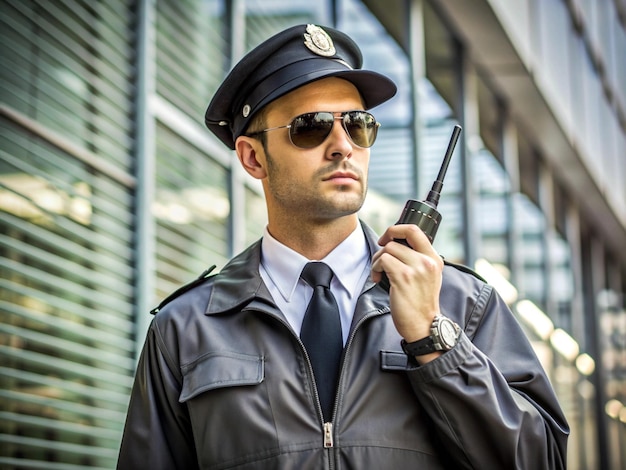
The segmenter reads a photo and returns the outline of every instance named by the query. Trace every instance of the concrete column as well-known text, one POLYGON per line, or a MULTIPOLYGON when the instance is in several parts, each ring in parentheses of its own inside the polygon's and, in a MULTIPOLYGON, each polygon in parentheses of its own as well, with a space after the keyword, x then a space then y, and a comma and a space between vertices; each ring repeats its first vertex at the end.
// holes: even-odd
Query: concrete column
POLYGON ((411 79, 412 113, 413 117, 412 126, 413 147, 412 172, 412 194, 417 195, 426 194, 429 188, 420 187, 419 171, 423 130, 423 122, 421 116, 421 104, 419 98, 419 86, 425 78, 426 74, 425 41, 424 32, 424 9, 423 0, 412 0, 409 5, 409 55, 411 79))
POLYGON ((156 149, 155 132, 156 124, 153 111, 150 107, 151 98, 156 92, 156 60, 155 56, 156 40, 156 6, 154 0, 142 0, 138 2, 137 47, 137 67, 135 112, 136 116, 135 151, 137 188, 136 186, 135 229, 134 247, 135 255, 135 290, 136 294, 135 311, 135 358, 138 359, 145 337, 145 333, 151 320, 149 313, 155 301, 156 267, 156 224, 151 208, 155 196, 156 178, 156 149))
POLYGON ((461 125, 464 129, 460 139, 461 178, 463 182, 462 193, 462 207, 464 234, 463 232, 464 263, 470 266, 474 265, 480 251, 480 238, 477 230, 476 217, 472 209, 477 206, 471 158, 477 152, 480 141, 478 94, 478 78, 467 52, 457 43, 456 54, 456 63, 459 64, 456 70, 457 94, 457 111, 461 125))

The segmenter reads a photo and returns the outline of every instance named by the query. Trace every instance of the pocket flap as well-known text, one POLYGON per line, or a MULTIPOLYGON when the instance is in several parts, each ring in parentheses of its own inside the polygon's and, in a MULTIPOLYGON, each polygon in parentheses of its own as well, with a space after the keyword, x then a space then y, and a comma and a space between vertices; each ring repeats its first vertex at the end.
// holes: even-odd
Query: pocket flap
POLYGON ((206 391, 224 387, 254 385, 261 383, 264 377, 264 360, 262 356, 249 355, 231 352, 219 352, 206 355, 189 364, 182 366, 183 384, 179 400, 182 403, 206 391))
POLYGON ((380 362, 382 370, 399 370, 404 371, 410 368, 408 357, 404 352, 386 351, 382 350, 380 353, 380 362))

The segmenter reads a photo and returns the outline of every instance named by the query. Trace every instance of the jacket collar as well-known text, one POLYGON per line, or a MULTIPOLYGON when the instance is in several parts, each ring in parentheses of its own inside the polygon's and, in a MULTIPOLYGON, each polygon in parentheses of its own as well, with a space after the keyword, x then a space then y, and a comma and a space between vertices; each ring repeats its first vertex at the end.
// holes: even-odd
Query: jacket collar
POLYGON ((214 278, 213 286, 207 307, 206 314, 213 314, 222 313, 245 306, 251 301, 256 298, 271 306, 276 306, 267 288, 260 277, 259 269, 261 252, 261 241, 259 240, 231 260, 214 278))
MULTIPOLYGON (((231 260, 215 277, 206 311, 207 315, 223 313, 236 309, 242 308, 254 300, 278 311, 272 298, 260 275, 259 270, 261 254, 261 241, 259 240, 231 260)), ((372 229, 365 224, 361 222, 371 254, 375 253, 380 248, 377 244, 377 236, 372 229)), ((363 289, 368 290, 376 285, 369 275, 363 289)))

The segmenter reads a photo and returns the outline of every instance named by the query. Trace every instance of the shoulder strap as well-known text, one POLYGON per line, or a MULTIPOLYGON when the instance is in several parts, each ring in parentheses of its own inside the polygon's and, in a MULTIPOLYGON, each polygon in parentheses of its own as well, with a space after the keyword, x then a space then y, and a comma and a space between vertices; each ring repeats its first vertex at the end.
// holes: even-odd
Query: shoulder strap
POLYGON ((465 265, 454 263, 449 261, 444 258, 443 260, 445 264, 455 268, 456 269, 469 274, 475 277, 481 281, 485 283, 487 283, 487 281, 481 276, 471 268, 465 265))
POLYGON ((209 278, 211 273, 216 267, 216 264, 207 269, 194 280, 180 287, 173 292, 169 295, 156 307, 149 312, 153 315, 158 313, 164 306, 176 298, 188 291, 205 282, 209 278))

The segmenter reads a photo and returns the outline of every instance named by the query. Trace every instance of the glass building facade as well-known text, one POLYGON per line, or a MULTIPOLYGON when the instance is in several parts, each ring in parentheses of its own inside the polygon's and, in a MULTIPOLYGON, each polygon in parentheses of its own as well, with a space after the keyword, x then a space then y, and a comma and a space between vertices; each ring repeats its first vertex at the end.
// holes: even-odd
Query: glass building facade
POLYGON ((444 217, 434 245, 445 258, 474 267, 508 299, 547 369, 570 423, 569 469, 617 469, 626 467, 626 187, 626 6, 622 0, 387 0, 329 0, 314 2, 286 0, 0 0, 0 463, 0 469, 114 469, 136 361, 153 308, 165 296, 215 263, 219 267, 260 236, 267 221, 261 187, 241 170, 236 157, 203 126, 204 110, 226 73, 243 54, 267 37, 293 24, 312 23, 335 26, 351 35, 362 48, 365 66, 390 76, 399 86, 398 96, 373 111, 383 126, 372 152, 369 195, 360 217, 379 232, 395 222, 406 200, 425 197, 438 170, 455 123, 464 129, 447 173, 439 209, 444 217))

